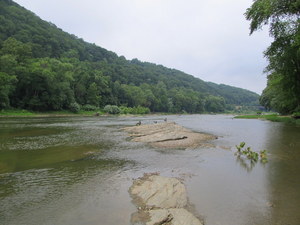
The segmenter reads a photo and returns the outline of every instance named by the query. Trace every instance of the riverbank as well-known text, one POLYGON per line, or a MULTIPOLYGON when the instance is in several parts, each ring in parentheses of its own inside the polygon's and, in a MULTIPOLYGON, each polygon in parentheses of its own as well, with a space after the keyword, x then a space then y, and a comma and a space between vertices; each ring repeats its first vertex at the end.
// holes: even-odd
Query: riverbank
MULTIPOLYGON (((106 113, 101 111, 81 111, 74 113, 76 112, 66 111, 55 111, 39 112, 24 110, 0 110, 0 117, 29 117, 27 118, 34 117, 76 117, 103 116, 133 116, 146 115, 144 114, 114 114, 116 115, 106 113)), ((157 115, 159 114, 145 114, 148 115, 157 115)), ((166 114, 161 113, 161 114, 158 115, 166 115, 166 114)))
POLYGON ((0 110, 0 117, 59 117, 88 116, 142 116, 146 115, 150 116, 157 115, 173 115, 175 114, 167 113, 158 113, 138 114, 126 113, 112 114, 106 113, 100 110, 96 111, 86 111, 82 110, 78 112, 74 112, 66 110, 58 111, 44 111, 46 112, 31 111, 23 109, 12 109, 6 110, 8 109, 4 110, 0 110))
POLYGON ((274 122, 281 122, 295 124, 300 125, 300 119, 296 119, 291 116, 282 116, 274 114, 270 114, 268 115, 240 115, 233 117, 236 119, 257 119, 268 120, 274 122))
MULTIPOLYGON (((68 116, 92 116, 96 114, 98 112, 88 111, 81 111, 77 113, 76 113, 69 111, 54 111, 40 112, 24 110, 13 109, 11 110, 0 110, 0 117, 43 117, 68 116)), ((100 115, 104 115, 104 113, 103 112, 99 112, 100 115)))

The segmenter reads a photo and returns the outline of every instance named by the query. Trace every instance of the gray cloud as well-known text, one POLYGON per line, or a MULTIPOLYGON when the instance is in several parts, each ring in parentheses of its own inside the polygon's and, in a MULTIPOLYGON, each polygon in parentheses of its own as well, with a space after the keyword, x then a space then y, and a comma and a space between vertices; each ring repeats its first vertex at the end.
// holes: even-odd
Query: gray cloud
POLYGON ((129 59, 138 58, 143 61, 147 61, 178 69, 207 81, 226 84, 244 88, 260 93, 266 84, 266 79, 262 72, 266 64, 262 53, 271 42, 266 30, 249 37, 249 24, 242 15, 251 4, 253 0, 212 0, 208 1, 200 0, 100 0, 15 0, 21 5, 32 11, 42 18, 55 24, 66 31, 93 43, 124 56, 129 59))

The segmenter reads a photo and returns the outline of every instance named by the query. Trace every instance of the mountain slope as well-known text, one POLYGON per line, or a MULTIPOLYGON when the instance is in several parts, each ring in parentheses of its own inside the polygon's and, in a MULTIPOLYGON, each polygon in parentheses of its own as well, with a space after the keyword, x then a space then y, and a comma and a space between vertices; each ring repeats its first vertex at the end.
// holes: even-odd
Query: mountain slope
POLYGON ((77 37, 67 33, 58 28, 53 24, 44 21, 34 14, 10 0, 0 0, 0 108, 15 107, 37 110, 53 110, 68 109, 73 104, 90 105, 103 107, 108 104, 124 105, 132 107, 137 106, 147 107, 152 111, 177 112, 185 111, 190 112, 202 112, 206 111, 221 112, 227 109, 232 109, 236 105, 255 105, 258 101, 259 95, 246 90, 225 85, 220 85, 209 83, 180 71, 151 63, 142 62, 137 59, 127 60, 123 56, 119 57, 114 53, 98 46, 88 43, 77 37))

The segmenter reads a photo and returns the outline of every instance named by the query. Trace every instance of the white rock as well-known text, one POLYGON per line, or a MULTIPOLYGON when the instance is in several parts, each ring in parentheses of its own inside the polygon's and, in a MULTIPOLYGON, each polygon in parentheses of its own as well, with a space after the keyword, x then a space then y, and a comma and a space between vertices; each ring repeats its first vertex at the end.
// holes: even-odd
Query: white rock
POLYGON ((135 181, 130 191, 133 196, 139 199, 138 205, 149 208, 153 207, 156 208, 181 208, 187 206, 187 196, 185 187, 178 179, 174 178, 169 178, 156 175, 151 175, 145 178, 145 177, 140 180, 135 181))
POLYGON ((182 209, 169 209, 169 211, 173 218, 171 222, 172 225, 202 225, 198 218, 196 218, 193 214, 189 212, 185 209, 181 208, 182 209))
POLYGON ((133 214, 131 220, 132 224, 155 225, 202 225, 199 219, 189 212, 184 208, 187 204, 187 196, 185 187, 178 179, 174 178, 170 178, 164 177, 154 174, 146 174, 142 178, 135 180, 133 184, 130 189, 130 192, 137 207, 138 207, 139 211, 133 214))
POLYGON ((171 221, 173 218, 169 211, 166 209, 154 209, 156 210, 151 210, 147 213, 149 213, 150 221, 146 222, 146 225, 152 225, 163 224, 171 221))
POLYGON ((156 225, 161 224, 161 225, 165 224, 172 225, 203 225, 199 220, 199 219, 185 209, 183 208, 179 208, 181 209, 175 208, 177 209, 157 209, 148 211, 149 217, 150 218, 148 222, 146 222, 146 225, 156 225))

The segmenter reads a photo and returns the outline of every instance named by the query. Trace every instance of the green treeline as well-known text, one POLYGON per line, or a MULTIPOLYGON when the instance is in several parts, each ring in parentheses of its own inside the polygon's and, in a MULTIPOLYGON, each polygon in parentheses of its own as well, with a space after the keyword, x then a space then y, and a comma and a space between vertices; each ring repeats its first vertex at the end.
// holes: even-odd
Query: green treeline
POLYGON ((250 28, 251 34, 256 31, 262 28, 263 25, 269 24, 269 34, 274 40, 264 53, 265 57, 269 60, 269 64, 265 70, 268 74, 268 81, 267 86, 264 90, 260 99, 260 103, 269 109, 272 109, 283 114, 289 114, 297 112, 300 112, 300 0, 255 0, 251 7, 246 12, 246 18, 251 21, 250 28))
POLYGON ((223 112, 227 110, 233 110, 239 107, 249 108, 257 106, 259 96, 255 93, 242 89, 229 86, 205 82, 175 69, 169 69, 163 66, 150 63, 142 62, 136 59, 128 60, 93 44, 85 42, 81 39, 67 33, 58 28, 53 24, 44 21, 32 13, 10 0, 0 0, 0 109, 10 108, 10 107, 40 111, 71 109, 78 105, 86 108, 101 107, 108 105, 114 105, 132 108, 143 107, 153 112, 186 112, 190 113, 209 112, 223 112))

